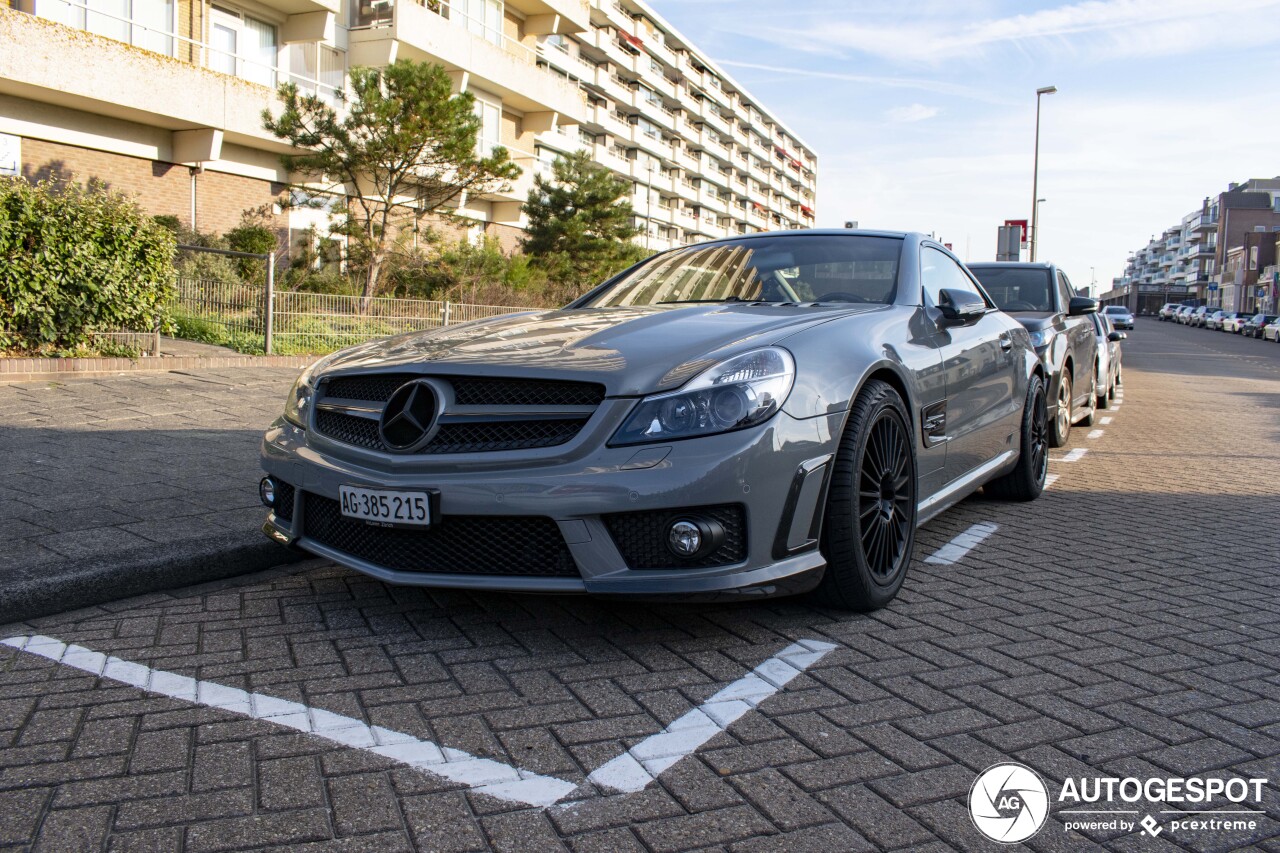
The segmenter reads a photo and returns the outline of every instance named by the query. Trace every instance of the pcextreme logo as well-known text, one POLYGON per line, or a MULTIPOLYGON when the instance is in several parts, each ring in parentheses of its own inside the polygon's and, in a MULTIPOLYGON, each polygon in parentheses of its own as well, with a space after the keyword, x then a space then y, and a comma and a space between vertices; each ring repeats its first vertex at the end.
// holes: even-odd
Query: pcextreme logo
MULTIPOLYGON (((1065 779, 1056 797, 1058 803, 1071 805, 1058 811, 1066 831, 1115 830, 1130 832, 1137 829, 1154 838, 1167 828, 1176 835, 1204 832, 1255 832, 1261 809, 1221 809, 1222 802, 1237 805, 1260 801, 1269 780, 1265 778, 1162 778, 1074 777, 1065 779), (1134 806, 1141 801, 1153 805, 1159 815, 1147 814, 1139 819, 1140 810, 1134 806), (1099 803, 1099 808, 1081 807, 1099 803), (1186 805, 1206 807, 1198 809, 1186 805)), ((973 825, 987 838, 1003 844, 1017 844, 1030 838, 1042 829, 1048 816, 1050 799, 1044 780, 1031 768, 1011 761, 991 766, 978 775, 970 790, 968 804, 973 825)))

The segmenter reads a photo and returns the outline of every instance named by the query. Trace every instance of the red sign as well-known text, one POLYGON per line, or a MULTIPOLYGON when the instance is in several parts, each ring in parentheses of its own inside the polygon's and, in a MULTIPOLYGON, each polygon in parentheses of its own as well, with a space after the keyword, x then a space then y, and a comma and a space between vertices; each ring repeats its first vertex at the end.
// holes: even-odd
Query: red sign
POLYGON ((1026 248, 1028 244, 1028 220, 1005 220, 1004 225, 1007 227, 1018 226, 1021 230, 1021 235, 1020 240, 1022 248, 1026 248))

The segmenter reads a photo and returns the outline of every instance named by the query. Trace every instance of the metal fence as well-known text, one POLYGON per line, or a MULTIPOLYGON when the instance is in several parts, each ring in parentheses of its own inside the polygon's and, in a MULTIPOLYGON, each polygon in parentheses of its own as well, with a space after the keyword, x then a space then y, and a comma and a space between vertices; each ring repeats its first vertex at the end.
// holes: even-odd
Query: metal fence
POLYGON ((428 329, 530 309, 513 306, 495 306, 428 300, 389 298, 363 300, 360 296, 283 291, 223 281, 180 279, 177 297, 170 312, 179 322, 180 327, 208 341, 224 343, 240 350, 256 350, 268 353, 324 353, 374 338, 428 329))

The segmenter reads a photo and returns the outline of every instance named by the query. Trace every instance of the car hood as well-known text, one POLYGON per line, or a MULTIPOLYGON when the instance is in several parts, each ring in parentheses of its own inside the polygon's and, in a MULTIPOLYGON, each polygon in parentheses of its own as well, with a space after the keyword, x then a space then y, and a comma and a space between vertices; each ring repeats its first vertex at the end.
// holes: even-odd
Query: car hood
POLYGON ((1030 332, 1039 331, 1052 326, 1058 314, 1057 312, 1006 312, 1014 319, 1024 326, 1030 332))
POLYGON ((401 369, 441 375, 476 375, 553 378, 601 382, 610 396, 640 395, 677 387, 705 368, 737 352, 775 343, 797 332, 840 316, 885 309, 878 305, 827 307, 790 305, 716 304, 712 305, 627 307, 539 311, 508 315, 374 341, 337 353, 320 365, 319 373, 401 369))

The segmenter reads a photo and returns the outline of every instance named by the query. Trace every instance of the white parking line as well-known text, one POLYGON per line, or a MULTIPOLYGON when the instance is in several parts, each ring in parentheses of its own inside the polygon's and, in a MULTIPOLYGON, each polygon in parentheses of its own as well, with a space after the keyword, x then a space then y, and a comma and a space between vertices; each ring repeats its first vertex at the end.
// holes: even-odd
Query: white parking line
POLYGON ((678 718, 662 731, 647 738, 590 774, 590 781, 607 788, 624 792, 639 792, 667 769, 693 752, 761 702, 771 696, 834 648, 834 644, 802 639, 755 668, 753 672, 724 688, 701 705, 678 718))
POLYGON ((1103 417, 1100 422, 1104 426, 1109 425, 1115 420, 1111 417, 1103 417))
POLYGON ((1045 483, 1043 488, 1046 490, 1059 480, 1059 475, 1053 474, 1046 475, 1045 483))
POLYGON ((1088 452, 1088 448, 1076 448, 1067 453, 1059 459, 1050 461, 1067 462, 1069 463, 1077 461, 1085 456, 1088 452))
POLYGON ((998 529, 998 525, 991 522, 983 522, 971 526, 964 532, 958 535, 932 555, 926 558, 924 562, 933 564, 950 565, 959 561, 973 548, 979 544, 998 529))
POLYGON ((576 788, 575 784, 476 756, 378 726, 370 726, 360 720, 278 698, 158 670, 44 636, 16 637, 3 640, 4 644, 98 676, 131 685, 142 690, 235 713, 302 732, 345 746, 365 750, 459 783, 504 800, 545 807, 565 797, 576 788))
MULTIPOLYGON (((352 718, 290 701, 152 668, 45 636, 13 636, 0 643, 72 668, 164 696, 211 707, 289 728, 347 747, 364 750, 466 786, 498 799, 546 809, 579 788, 577 784, 484 758, 352 718)), ((590 774, 590 780, 624 793, 638 791, 772 695, 837 646, 818 640, 801 640, 789 646, 672 723, 590 774)))
POLYGON ((1087 438, 1090 439, 1095 439, 1099 438, 1104 434, 1104 430, 1100 429, 1094 429, 1088 433, 1087 438))

